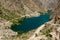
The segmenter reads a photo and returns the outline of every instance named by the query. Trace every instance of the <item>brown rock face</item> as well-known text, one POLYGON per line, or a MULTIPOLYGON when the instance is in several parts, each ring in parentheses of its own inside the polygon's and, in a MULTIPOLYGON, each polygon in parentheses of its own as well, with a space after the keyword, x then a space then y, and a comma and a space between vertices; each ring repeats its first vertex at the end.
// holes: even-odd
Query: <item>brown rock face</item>
POLYGON ((58 1, 59 0, 23 0, 23 2, 26 6, 27 4, 27 8, 28 7, 33 10, 34 10, 34 8, 37 12, 37 10, 41 10, 39 11, 44 10, 46 10, 44 11, 51 9, 53 9, 56 5, 58 1), (36 8, 36 9, 35 9, 35 8, 36 8))
POLYGON ((60 0, 58 0, 58 2, 55 9, 52 11, 53 13, 51 18, 54 19, 56 19, 54 20, 60 22, 60 0))
POLYGON ((24 9, 24 5, 30 9, 28 10, 30 10, 34 12, 35 11, 39 11, 40 12, 49 10, 54 9, 57 4, 58 0, 0 0, 0 2, 5 8, 10 10, 11 11, 15 11, 19 13, 22 13, 23 11, 24 10, 23 7, 24 9), (22 10, 22 9, 23 9, 23 10, 22 10))

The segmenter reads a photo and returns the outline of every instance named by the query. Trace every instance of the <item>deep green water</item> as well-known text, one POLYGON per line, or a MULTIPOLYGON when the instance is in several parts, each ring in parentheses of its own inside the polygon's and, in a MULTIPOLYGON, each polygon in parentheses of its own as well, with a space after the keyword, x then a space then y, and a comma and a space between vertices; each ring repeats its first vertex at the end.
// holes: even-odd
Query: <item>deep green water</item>
POLYGON ((41 26, 40 25, 44 24, 45 23, 50 20, 50 15, 52 14, 49 13, 47 14, 41 15, 37 17, 28 18, 24 20, 21 24, 22 25, 17 25, 12 27, 11 29, 17 32, 19 31, 28 32, 29 31, 37 28, 41 26))

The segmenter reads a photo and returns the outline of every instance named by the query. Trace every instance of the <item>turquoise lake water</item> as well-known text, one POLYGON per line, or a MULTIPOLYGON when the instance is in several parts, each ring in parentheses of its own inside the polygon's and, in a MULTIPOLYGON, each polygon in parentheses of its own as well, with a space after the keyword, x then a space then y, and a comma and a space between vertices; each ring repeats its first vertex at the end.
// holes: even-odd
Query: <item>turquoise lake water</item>
POLYGON ((26 32, 37 28, 41 26, 39 25, 41 25, 47 22, 48 20, 49 22, 50 16, 52 14, 49 13, 47 14, 41 15, 37 17, 28 18, 24 20, 21 24, 22 25, 18 25, 11 28, 13 30, 17 32, 18 31, 22 31, 26 32))

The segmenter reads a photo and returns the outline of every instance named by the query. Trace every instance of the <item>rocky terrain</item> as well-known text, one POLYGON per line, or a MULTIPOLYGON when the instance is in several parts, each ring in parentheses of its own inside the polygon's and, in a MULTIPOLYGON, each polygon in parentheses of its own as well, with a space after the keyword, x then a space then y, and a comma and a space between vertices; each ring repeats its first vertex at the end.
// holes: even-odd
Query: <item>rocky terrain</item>
POLYGON ((48 11, 49 10, 54 10, 56 7, 58 3, 58 0, 44 0, 46 1, 42 0, 0 0, 0 17, 4 19, 9 20, 9 21, 17 24, 18 23, 18 19, 19 21, 24 19, 26 17, 34 17, 38 16, 43 13, 48 11), (23 17, 23 18, 22 19, 22 17, 23 17))
MULTIPOLYGON (((26 34, 23 34, 23 37, 22 37, 23 39, 21 39, 21 36, 17 37, 18 33, 17 32, 15 32, 10 29, 11 28, 11 25, 18 25, 20 20, 22 22, 25 18, 28 18, 28 17, 35 17, 41 15, 43 13, 47 12, 48 10, 52 10, 52 13, 53 15, 51 16, 51 19, 54 19, 52 22, 53 22, 53 24, 48 23, 47 25, 50 25, 51 27, 48 27, 49 30, 48 34, 45 33, 45 31, 42 30, 43 33, 45 34, 40 37, 40 34, 41 32, 38 33, 38 34, 35 34, 37 36, 33 38, 31 38, 35 40, 40 40, 40 38, 44 37, 43 39, 46 38, 46 39, 49 39, 50 38, 51 40, 55 40, 55 37, 57 40, 60 40, 59 38, 59 31, 60 30, 59 27, 60 26, 58 22, 60 22, 60 21, 58 21, 60 19, 59 15, 60 16, 60 0, 0 0, 0 40, 27 40, 28 39, 30 40, 28 37, 30 37, 32 33, 33 35, 34 31, 31 31, 26 34), (49 36, 51 34, 50 29, 54 34, 52 35, 52 38, 50 38, 50 36, 49 36), (27 36, 27 38, 24 39, 24 35, 25 35, 25 37, 27 36), (56 31, 58 32, 58 34, 56 34, 56 31), (56 24, 59 26, 57 27, 56 24), (53 28, 52 28, 52 25, 53 25, 53 28), (54 30, 51 30, 51 28, 54 30), (56 28, 56 31, 55 31, 55 28, 56 28), (45 37, 47 35, 48 37, 45 37), (39 38, 37 39, 37 38, 39 38), (57 15, 56 14, 57 14, 57 15), (56 15, 56 16, 55 15, 56 15), (56 20, 55 19, 56 19, 56 20), (54 20, 55 20, 55 21, 54 20), (56 23, 57 22, 57 23, 56 23), (56 26, 56 27, 55 26, 56 26), (57 30, 58 29, 58 30, 57 30), (50 34, 49 34, 50 33, 50 34), (29 34, 30 34, 30 35, 29 34), (45 35, 46 34, 46 35, 45 35), (28 35, 29 35, 29 36, 28 35), (38 36, 39 35, 39 36, 38 36)), ((44 30, 47 30, 47 28, 46 29, 44 28, 44 30)), ((47 27, 47 26, 46 26, 47 27)))
POLYGON ((46 23, 39 27, 35 32, 28 40, 60 40, 60 0, 59 0, 58 4, 54 10, 52 10, 52 14, 49 22, 46 23))
POLYGON ((54 19, 53 19, 50 21, 44 24, 38 28, 35 32, 28 40, 60 40, 60 18, 55 16, 54 19))

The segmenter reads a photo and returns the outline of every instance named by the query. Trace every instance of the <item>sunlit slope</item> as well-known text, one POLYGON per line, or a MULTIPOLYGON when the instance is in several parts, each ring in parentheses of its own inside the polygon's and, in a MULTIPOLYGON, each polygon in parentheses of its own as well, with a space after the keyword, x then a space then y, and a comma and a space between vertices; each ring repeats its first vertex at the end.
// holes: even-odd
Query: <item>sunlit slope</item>
POLYGON ((0 0, 0 17, 4 19, 8 20, 15 23, 15 22, 19 22, 16 20, 22 20, 26 17, 29 17, 36 16, 40 15, 41 12, 45 12, 49 10, 53 10, 56 6, 58 2, 58 0, 44 0, 46 1, 42 0, 0 0), (22 17, 23 17, 23 18, 22 19, 22 17))

